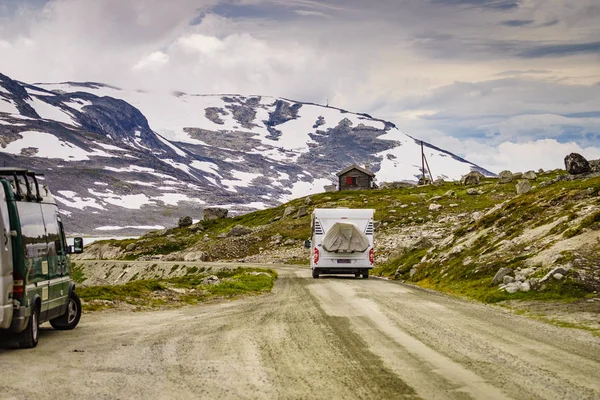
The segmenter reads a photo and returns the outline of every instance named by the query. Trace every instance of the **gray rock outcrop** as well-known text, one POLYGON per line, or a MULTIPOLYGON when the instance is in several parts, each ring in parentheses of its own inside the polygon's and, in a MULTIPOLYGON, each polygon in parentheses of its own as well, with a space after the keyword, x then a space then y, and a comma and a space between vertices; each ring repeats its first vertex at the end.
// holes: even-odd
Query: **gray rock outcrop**
POLYGON ((499 284, 503 282, 504 277, 512 273, 513 269, 503 267, 498 270, 492 281, 492 284, 495 285, 499 284))
POLYGON ((203 211, 203 219, 207 221, 215 220, 220 219, 227 218, 228 213, 227 209, 215 207, 210 207, 212 208, 205 208, 203 211))
POLYGON ((477 185, 480 183, 481 179, 485 177, 484 175, 479 172, 475 171, 473 171, 465 175, 461 178, 461 183, 464 185, 477 185))
POLYGON ((193 221, 191 217, 187 216, 183 216, 179 218, 178 223, 178 227, 187 227, 192 225, 193 221))
POLYGON ((523 176, 524 179, 532 180, 536 180, 537 178, 537 176, 535 172, 533 171, 528 171, 524 173, 523 176))
POLYGON ((528 192, 532 190, 532 186, 530 181, 528 180, 521 180, 516 184, 516 188, 517 194, 523 194, 528 192))
POLYGON ((296 208, 292 206, 288 206, 284 211, 283 217, 287 217, 293 214, 296 210, 296 208))
POLYGON ((498 176, 499 180, 499 183, 508 183, 512 182, 513 178, 513 175, 511 171, 505 170, 501 172, 500 172, 498 176))
POLYGON ((583 156, 577 153, 571 153, 565 157, 564 161, 565 165, 565 168, 569 174, 575 175, 580 174, 587 173, 591 172, 590 164, 583 156))
POLYGON ((235 225, 227 234, 227 236, 231 237, 242 236, 246 235, 252 232, 252 229, 242 225, 235 225))

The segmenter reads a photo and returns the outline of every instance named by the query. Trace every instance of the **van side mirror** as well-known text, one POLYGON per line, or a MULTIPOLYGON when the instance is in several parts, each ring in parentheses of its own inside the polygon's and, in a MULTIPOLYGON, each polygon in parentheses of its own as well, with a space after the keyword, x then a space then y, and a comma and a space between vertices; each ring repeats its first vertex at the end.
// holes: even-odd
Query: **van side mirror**
POLYGON ((79 237, 75 237, 74 240, 74 244, 72 247, 72 254, 79 254, 83 253, 83 238, 79 237))
POLYGON ((307 239, 309 240, 305 240, 304 245, 304 247, 308 249, 311 248, 311 240, 307 239))

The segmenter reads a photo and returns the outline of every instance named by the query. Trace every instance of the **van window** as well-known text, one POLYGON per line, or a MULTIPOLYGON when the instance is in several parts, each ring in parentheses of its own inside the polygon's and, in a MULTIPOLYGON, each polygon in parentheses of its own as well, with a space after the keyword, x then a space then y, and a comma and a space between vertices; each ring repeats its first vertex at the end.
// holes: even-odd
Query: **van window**
MULTIPOLYGON (((10 222, 8 209, 7 204, 7 198, 4 186, 0 184, 0 189, 2 192, 2 202, 0 206, 0 210, 2 219, 4 224, 4 232, 1 232, 8 237, 10 236, 10 222)), ((4 251, 8 251, 9 241, 3 239, 3 246, 5 247, 4 251)))
MULTIPOLYGON (((66 255, 67 253, 66 249, 67 243, 62 222, 58 220, 59 233, 61 241, 62 249, 63 253, 62 254, 66 255)), ((63 265, 62 275, 64 276, 69 275, 70 271, 69 270, 69 262, 64 262, 63 265)))
POLYGON ((61 263, 58 262, 57 256, 63 256, 64 254, 63 247, 59 233, 59 228, 56 217, 57 207, 51 204, 42 204, 41 206, 43 214, 47 237, 48 261, 48 268, 49 278, 51 279, 62 275, 62 270, 61 263))
POLYGON ((20 220, 26 264, 30 269, 28 283, 32 283, 47 279, 48 272, 47 255, 48 250, 46 234, 41 209, 41 205, 37 203, 20 202, 16 202, 20 220))

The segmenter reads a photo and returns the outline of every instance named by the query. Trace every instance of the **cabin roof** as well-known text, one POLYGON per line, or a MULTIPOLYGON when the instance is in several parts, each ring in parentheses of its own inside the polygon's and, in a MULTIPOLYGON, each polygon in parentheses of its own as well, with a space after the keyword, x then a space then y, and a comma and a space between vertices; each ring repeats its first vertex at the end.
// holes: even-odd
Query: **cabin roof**
POLYGON ((356 169, 361 172, 366 174, 372 177, 376 176, 375 175, 373 172, 359 166, 355 164, 352 164, 352 165, 344 169, 336 174, 338 177, 352 170, 352 169, 356 169))

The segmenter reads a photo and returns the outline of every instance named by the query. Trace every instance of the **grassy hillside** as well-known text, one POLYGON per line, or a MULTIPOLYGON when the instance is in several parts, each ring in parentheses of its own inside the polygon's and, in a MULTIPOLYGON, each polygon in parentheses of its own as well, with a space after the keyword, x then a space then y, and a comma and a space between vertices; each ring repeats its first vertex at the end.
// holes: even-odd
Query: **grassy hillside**
POLYGON ((479 185, 467 187, 456 182, 412 188, 326 193, 294 200, 281 206, 236 217, 200 223, 184 228, 174 228, 148 234, 137 240, 97 242, 85 251, 88 258, 101 258, 103 254, 117 255, 120 259, 205 260, 222 260, 243 259, 267 262, 277 259, 287 262, 307 263, 307 254, 302 248, 302 241, 309 237, 310 214, 313 208, 375 208, 376 229, 377 267, 372 273, 488 302, 495 302, 508 299, 581 299, 600 289, 600 177, 557 181, 557 177, 566 175, 565 171, 558 170, 539 174, 530 192, 517 196, 515 182, 500 184, 496 178, 483 179, 479 185), (565 268, 564 280, 550 279, 527 292, 509 293, 490 283, 500 268, 509 268, 513 277, 523 270, 531 272, 532 284, 560 265, 565 268), (227 237, 228 232, 238 224, 250 228, 251 232, 241 236, 227 237), (295 211, 284 217, 287 207, 306 208, 307 215, 298 217, 295 211), (431 204, 442 207, 432 212, 431 204))

